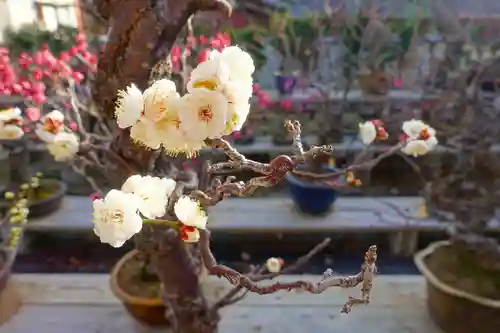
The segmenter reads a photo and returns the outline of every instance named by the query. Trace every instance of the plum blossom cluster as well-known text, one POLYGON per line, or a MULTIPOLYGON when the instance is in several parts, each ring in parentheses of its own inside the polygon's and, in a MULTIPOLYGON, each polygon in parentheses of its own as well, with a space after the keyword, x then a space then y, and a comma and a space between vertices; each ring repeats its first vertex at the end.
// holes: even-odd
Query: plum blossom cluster
MULTIPOLYGON (((401 151, 405 154, 416 157, 426 154, 438 146, 438 142, 435 129, 424 123, 423 121, 413 119, 403 122, 402 127, 402 131, 403 133, 400 138, 402 145, 401 151)), ((368 145, 377 140, 386 140, 388 136, 383 124, 380 120, 372 120, 359 124, 359 133, 361 141, 366 145, 368 145)))
POLYGON ((203 147, 206 139, 217 138, 240 130, 250 112, 250 99, 253 93, 253 87, 252 75, 255 69, 251 56, 237 46, 225 47, 221 52, 213 49, 206 60, 200 63, 191 73, 187 86, 187 93, 182 97, 178 92, 175 83, 167 79, 162 79, 155 82, 143 92, 133 84, 118 93, 117 107, 115 112, 119 128, 129 128, 132 139, 150 149, 157 149, 161 147, 169 154, 173 155, 182 154, 192 156, 203 147))
MULTIPOLYGON (((103 243, 107 243, 114 247, 120 247, 128 240, 140 231, 144 223, 169 223, 168 221, 155 219, 164 217, 166 213, 166 208, 176 185, 174 179, 148 176, 133 175, 127 179, 120 190, 112 190, 102 199, 96 199, 93 203, 94 212, 93 219, 95 233, 103 243)), ((200 239, 199 229, 205 229, 208 218, 198 202, 187 196, 182 196, 174 203, 174 210, 177 220, 170 222, 172 226, 177 228, 180 238, 189 243, 196 242, 200 239)))
POLYGON ((74 82, 78 84, 83 80, 84 75, 81 71, 76 70, 72 60, 77 59, 87 65, 87 69, 94 70, 97 59, 89 50, 85 36, 79 33, 75 38, 75 45, 56 56, 50 50, 46 44, 39 50, 31 54, 23 52, 16 59, 10 54, 8 49, 4 48, 0 48, 0 95, 21 95, 34 104, 44 104, 48 99, 46 95, 47 87, 61 79, 74 82))
MULTIPOLYGON (((134 84, 118 92, 117 106, 115 112, 119 128, 130 128, 130 135, 138 143, 150 149, 162 149, 170 155, 184 154, 189 157, 202 148, 207 139, 216 139, 240 130, 248 115, 250 108, 250 98, 255 91, 252 81, 252 75, 255 68, 251 56, 237 46, 229 46, 220 51, 214 50, 192 71, 187 86, 187 92, 184 96, 180 95, 174 82, 166 79, 156 81, 142 93, 134 84)), ((120 190, 112 190, 102 199, 94 200, 94 217, 95 233, 100 237, 102 242, 118 247, 141 230, 144 223, 166 223, 176 228, 181 239, 187 242, 197 242, 200 237, 199 230, 206 229, 208 218, 199 201, 188 196, 172 196, 176 183, 173 179, 134 175, 125 182, 120 190), (173 207, 173 211, 167 207, 173 207)), ((427 153, 437 146, 437 142, 435 130, 420 120, 411 120, 403 123, 402 127, 403 135, 400 144, 394 149, 401 149, 406 155, 419 156, 427 153)), ((387 140, 388 134, 380 120, 374 120, 359 124, 359 135, 364 144, 369 145, 378 140, 387 140)), ((266 264, 268 271, 272 273, 279 272, 283 264, 280 258, 270 258, 266 264)), ((351 171, 347 172, 347 185, 358 186, 362 184, 351 171)))
POLYGON ((47 144, 47 148, 56 161, 61 162, 67 162, 74 158, 79 149, 79 137, 73 132, 65 127, 65 117, 61 111, 54 110, 45 115, 32 124, 26 120, 22 115, 22 111, 18 108, 8 108, 10 109, 0 110, 0 140, 18 140, 22 138, 32 125, 34 125, 34 132, 39 139, 47 144))

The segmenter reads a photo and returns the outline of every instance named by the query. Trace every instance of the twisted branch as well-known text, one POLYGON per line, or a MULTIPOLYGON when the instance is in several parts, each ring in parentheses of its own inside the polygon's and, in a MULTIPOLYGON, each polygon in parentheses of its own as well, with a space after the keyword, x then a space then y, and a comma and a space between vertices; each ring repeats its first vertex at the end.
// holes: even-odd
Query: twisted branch
MULTIPOLYGON (((349 313, 355 305, 364 304, 369 304, 373 280, 377 272, 376 266, 377 254, 377 248, 375 245, 371 246, 365 254, 364 264, 363 262, 360 272, 355 275, 344 277, 330 277, 331 270, 326 271, 322 280, 316 283, 300 280, 286 283, 282 283, 278 281, 269 285, 261 285, 256 282, 267 278, 263 276, 257 278, 244 275, 226 266, 218 264, 210 249, 210 232, 207 230, 200 230, 200 238, 199 243, 201 256, 205 265, 210 273, 224 278, 234 286, 255 293, 262 295, 274 293, 283 290, 289 291, 296 290, 300 290, 315 294, 320 294, 332 287, 348 288, 352 288, 361 284, 361 297, 350 297, 340 312, 349 313)), ((330 240, 327 239, 312 250, 313 254, 318 252, 328 244, 330 240)))

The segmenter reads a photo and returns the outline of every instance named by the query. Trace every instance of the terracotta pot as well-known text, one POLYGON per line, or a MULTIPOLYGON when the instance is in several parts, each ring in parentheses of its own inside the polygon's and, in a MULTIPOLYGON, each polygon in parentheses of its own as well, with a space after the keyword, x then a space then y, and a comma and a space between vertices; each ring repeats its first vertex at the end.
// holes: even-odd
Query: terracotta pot
POLYGON ((380 95, 386 95, 390 90, 392 85, 391 81, 391 76, 383 71, 373 71, 368 74, 364 74, 360 75, 359 80, 359 85, 362 91, 369 94, 380 95))
POLYGON ((450 246, 449 241, 442 241, 431 244, 423 250, 415 254, 414 260, 417 267, 427 280, 427 302, 429 314, 438 326, 446 333, 496 333, 500 332, 500 301, 487 298, 472 294, 455 288, 441 281, 428 267, 426 263, 426 258, 432 256, 435 251, 442 247, 450 246))
POLYGON ((114 266, 110 275, 110 284, 112 292, 117 298, 121 300, 128 313, 138 321, 151 327, 167 327, 171 324, 169 322, 165 317, 165 313, 166 309, 161 298, 144 298, 128 294, 119 286, 118 279, 118 273, 126 262, 138 255, 138 250, 132 250, 123 256, 114 266))

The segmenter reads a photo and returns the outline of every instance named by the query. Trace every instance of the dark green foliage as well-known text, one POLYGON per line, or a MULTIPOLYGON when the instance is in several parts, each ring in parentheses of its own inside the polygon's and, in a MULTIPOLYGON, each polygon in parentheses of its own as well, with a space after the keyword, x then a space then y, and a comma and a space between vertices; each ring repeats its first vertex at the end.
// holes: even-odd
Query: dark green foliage
POLYGON ((22 26, 18 31, 7 30, 5 34, 5 45, 13 55, 17 55, 22 52, 27 52, 31 53, 40 49, 43 44, 47 44, 49 48, 54 54, 58 54, 74 45, 74 37, 78 34, 78 30, 76 28, 65 26, 61 26, 55 31, 50 31, 42 29, 35 24, 22 26))

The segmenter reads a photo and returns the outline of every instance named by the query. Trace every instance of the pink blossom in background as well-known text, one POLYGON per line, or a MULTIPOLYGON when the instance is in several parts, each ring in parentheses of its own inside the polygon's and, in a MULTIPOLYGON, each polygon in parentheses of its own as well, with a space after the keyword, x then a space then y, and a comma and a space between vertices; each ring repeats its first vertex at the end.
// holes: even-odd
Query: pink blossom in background
POLYGON ((257 92, 257 103, 260 108, 265 108, 271 105, 273 101, 268 93, 262 90, 261 90, 257 92))
POLYGON ((32 54, 23 52, 16 58, 10 57, 8 49, 4 48, 0 50, 0 95, 21 95, 34 104, 44 104, 47 100, 45 84, 41 80, 73 79, 78 85, 84 78, 84 74, 73 69, 70 64, 71 58, 78 56, 84 59, 89 70, 94 71, 96 67, 88 65, 97 62, 97 58, 89 51, 85 36, 80 33, 74 40, 76 44, 67 50, 60 53, 57 57, 52 53, 47 44, 45 44, 38 50, 32 54), (21 73, 18 69, 22 69, 21 73))
POLYGON ((97 200, 102 198, 100 193, 99 192, 95 192, 89 195, 89 196, 92 201, 97 200))
POLYGON ((201 35, 202 36, 198 36, 198 43, 201 45, 206 45, 208 42, 209 38, 207 36, 201 35))
POLYGON ((205 62, 203 61, 207 60, 211 51, 210 49, 203 49, 200 53, 198 57, 198 63, 205 62))
POLYGON ((281 100, 279 103, 282 109, 286 111, 290 110, 293 104, 293 102, 294 101, 286 99, 288 100, 281 100))
POLYGON ((393 86, 397 88, 399 88, 403 87, 403 83, 401 79, 394 79, 393 82, 393 86))
POLYGON ((71 121, 68 125, 71 130, 76 132, 78 129, 78 125, 75 123, 77 122, 71 121))
POLYGON ((234 133, 233 131, 233 137, 236 138, 240 138, 242 135, 243 134, 239 131, 235 131, 234 133))
POLYGON ((255 83, 252 85, 252 89, 253 93, 258 93, 256 92, 260 91, 260 85, 257 83, 255 83))
POLYGON ((40 109, 35 107, 30 107, 25 110, 25 114, 28 120, 33 121, 38 121, 40 118, 40 109))

